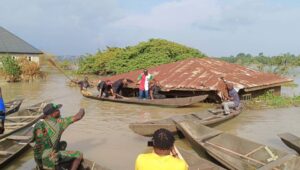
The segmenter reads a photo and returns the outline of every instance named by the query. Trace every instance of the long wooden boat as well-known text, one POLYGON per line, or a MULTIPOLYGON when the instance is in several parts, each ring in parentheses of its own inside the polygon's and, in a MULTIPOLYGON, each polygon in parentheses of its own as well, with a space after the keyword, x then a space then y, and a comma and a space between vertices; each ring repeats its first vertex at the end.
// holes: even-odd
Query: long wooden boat
POLYGON ((43 116, 42 110, 47 103, 46 101, 44 102, 43 102, 30 106, 27 108, 11 114, 6 117, 5 123, 4 125, 5 129, 4 133, 0 135, 0 139, 1 139, 19 130, 20 129, 31 126, 32 125, 43 116))
MULTIPOLYGON (((102 166, 93 161, 89 160, 85 158, 84 159, 81 163, 81 164, 78 169, 79 170, 109 170, 109 169, 102 166)), ((71 169, 71 163, 64 163, 66 164, 61 164, 58 168, 59 170, 70 169, 71 169)))
POLYGON ((23 99, 15 99, 17 100, 10 101, 5 103, 6 111, 6 116, 13 113, 18 111, 23 101, 23 99))
POLYGON ((212 126, 221 123, 234 117, 240 114, 242 110, 243 109, 238 109, 240 110, 234 110, 228 115, 224 115, 222 111, 216 112, 211 112, 211 111, 186 115, 174 116, 166 119, 158 120, 144 122, 130 123, 129 128, 139 135, 148 136, 152 136, 155 131, 161 128, 163 128, 167 129, 172 132, 176 134, 177 130, 174 120, 175 119, 187 120, 192 119, 198 120, 200 124, 212 126))
POLYGON ((32 140, 32 131, 33 127, 32 126, 28 126, 28 127, 21 129, 4 138, 3 137, 0 141, 0 168, 3 168, 7 163, 15 158, 25 150, 28 148, 29 148, 29 144, 32 140))
POLYGON ((184 135, 191 143, 193 147, 198 148, 202 148, 206 150, 208 154, 214 158, 222 164, 229 169, 234 170, 262 169, 275 170, 285 170, 288 166, 290 169, 288 170, 295 170, 297 169, 295 165, 299 165, 299 157, 262 144, 257 143, 234 135, 222 132, 205 126, 200 124, 199 121, 191 120, 185 120, 183 121, 179 120, 175 122, 179 130, 181 130, 184 135))
POLYGON ((189 166, 189 170, 225 170, 225 169, 205 159, 200 157, 194 150, 190 150, 188 151, 181 148, 178 148, 178 151, 179 153, 188 165, 189 166))
POLYGON ((281 133, 283 134, 278 134, 278 135, 283 142, 284 143, 289 147, 293 149, 299 154, 300 154, 300 139, 299 137, 294 135, 290 133, 281 133))
POLYGON ((183 107, 192 105, 200 102, 205 100, 208 96, 209 95, 203 95, 191 97, 173 98, 158 99, 150 100, 145 100, 139 99, 135 97, 114 98, 112 97, 101 97, 101 98, 96 95, 91 93, 91 92, 85 90, 81 91, 81 92, 83 96, 88 98, 103 101, 107 101, 121 103, 133 104, 148 105, 158 106, 171 107, 183 107))

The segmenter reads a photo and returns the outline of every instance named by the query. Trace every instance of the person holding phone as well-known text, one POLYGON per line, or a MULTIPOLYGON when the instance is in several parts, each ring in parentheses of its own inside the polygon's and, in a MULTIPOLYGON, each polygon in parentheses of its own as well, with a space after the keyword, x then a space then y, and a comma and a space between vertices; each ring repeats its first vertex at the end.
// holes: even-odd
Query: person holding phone
POLYGON ((175 139, 172 133, 169 131, 165 129, 161 128, 156 131, 155 132, 152 139, 148 144, 153 146, 153 153, 141 154, 137 157, 135 166, 135 170, 188 170, 188 166, 186 162, 183 160, 178 158, 178 155, 175 150, 174 145, 175 139))

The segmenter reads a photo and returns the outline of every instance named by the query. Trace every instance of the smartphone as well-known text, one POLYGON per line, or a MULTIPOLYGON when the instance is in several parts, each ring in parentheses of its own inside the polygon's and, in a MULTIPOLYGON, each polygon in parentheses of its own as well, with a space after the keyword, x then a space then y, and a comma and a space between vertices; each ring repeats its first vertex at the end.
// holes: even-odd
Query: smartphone
POLYGON ((153 145, 153 141, 148 141, 147 145, 148 147, 152 147, 153 145))

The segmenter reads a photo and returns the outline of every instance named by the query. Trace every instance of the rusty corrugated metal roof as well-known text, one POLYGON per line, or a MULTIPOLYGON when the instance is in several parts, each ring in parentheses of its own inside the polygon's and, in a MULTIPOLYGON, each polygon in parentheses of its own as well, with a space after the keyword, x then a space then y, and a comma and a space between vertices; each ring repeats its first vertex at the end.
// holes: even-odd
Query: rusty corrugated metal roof
MULTIPOLYGON (((230 63, 216 59, 210 58, 193 58, 180 61, 176 62, 162 65, 148 69, 149 73, 153 75, 155 79, 159 81, 163 89, 174 90, 206 90, 221 91, 225 88, 224 83, 220 78, 223 77, 227 81, 233 83, 236 88, 243 89, 257 88, 258 87, 282 84, 283 83, 292 81, 292 79, 287 78, 279 76, 274 74, 261 72, 245 67, 235 64, 230 63)), ((131 72, 117 75, 106 78, 113 81, 117 80, 121 78, 127 78, 131 80, 136 81, 137 77, 142 73, 142 70, 137 70, 131 72)))

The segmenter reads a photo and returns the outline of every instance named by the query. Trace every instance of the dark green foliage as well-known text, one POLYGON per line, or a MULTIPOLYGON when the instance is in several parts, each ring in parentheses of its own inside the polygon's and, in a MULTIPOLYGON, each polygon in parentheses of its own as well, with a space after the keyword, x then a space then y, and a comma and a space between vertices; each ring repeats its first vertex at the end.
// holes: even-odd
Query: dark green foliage
POLYGON ((1 62, 3 66, 3 70, 8 77, 9 77, 9 81, 18 81, 20 77, 21 73, 21 68, 16 60, 14 59, 10 56, 2 56, 1 58, 1 62))
POLYGON ((194 57, 204 57, 205 55, 196 49, 190 48, 180 44, 161 39, 151 39, 146 42, 142 42, 135 46, 131 46, 124 48, 112 48, 108 47, 105 51, 99 51, 94 55, 87 55, 80 59, 79 64, 79 73, 90 73, 103 75, 110 74, 117 74, 127 72, 138 69, 146 68, 172 62, 194 57))

